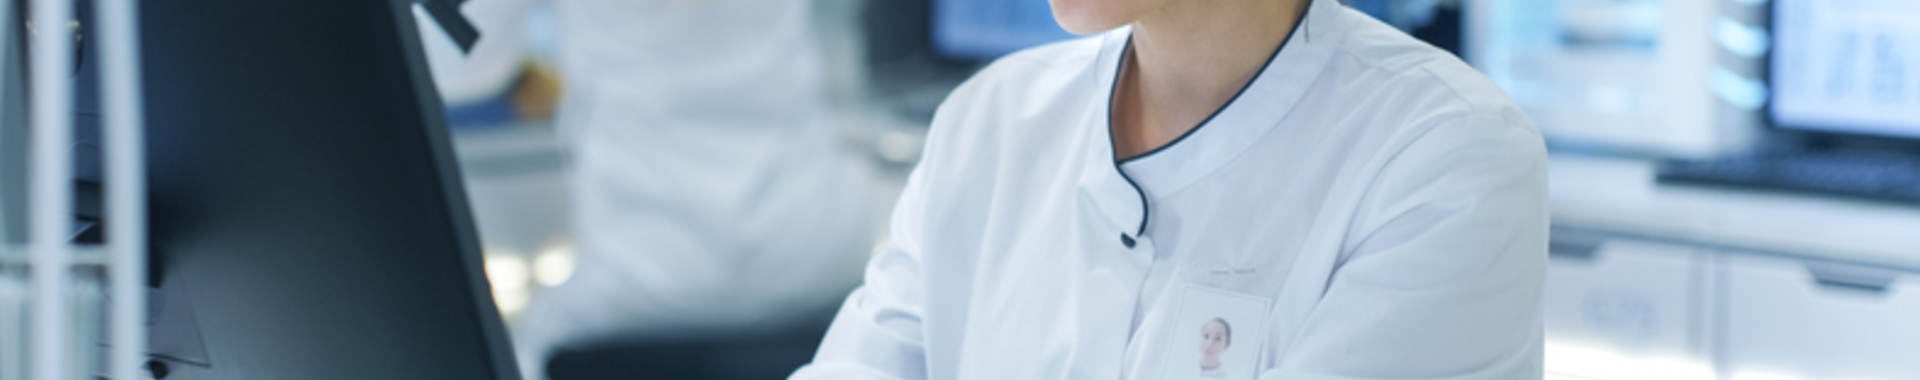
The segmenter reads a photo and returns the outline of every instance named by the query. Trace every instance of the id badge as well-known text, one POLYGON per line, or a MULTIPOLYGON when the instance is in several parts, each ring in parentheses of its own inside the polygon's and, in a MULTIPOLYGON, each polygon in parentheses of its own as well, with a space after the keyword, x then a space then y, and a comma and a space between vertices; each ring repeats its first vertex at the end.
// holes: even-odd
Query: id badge
POLYGON ((1178 289, 1182 294, 1162 333, 1165 346, 1157 348, 1161 358, 1157 379, 1183 380, 1188 379, 1255 380, 1259 369, 1259 357, 1264 348, 1268 330, 1267 324, 1270 299, 1193 284, 1185 284, 1178 289))

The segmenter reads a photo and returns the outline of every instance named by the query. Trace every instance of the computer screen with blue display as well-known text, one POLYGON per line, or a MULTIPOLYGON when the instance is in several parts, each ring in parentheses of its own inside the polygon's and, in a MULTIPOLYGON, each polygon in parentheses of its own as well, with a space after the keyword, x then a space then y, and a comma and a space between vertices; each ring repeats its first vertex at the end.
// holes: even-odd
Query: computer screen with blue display
POLYGON ((1911 139, 1920 139, 1920 21, 1920 3, 1912 0, 1774 0, 1773 25, 1774 45, 1771 61, 1772 102, 1771 115, 1774 123, 1781 128, 1911 139))
POLYGON ((1075 37, 1059 27, 1052 18, 1049 2, 1045 0, 933 0, 931 23, 933 44, 938 53, 949 58, 968 60, 989 60, 1024 48, 1075 37))
MULTIPOLYGON (((966 60, 989 60, 1025 48, 1075 37, 1058 26, 1052 18, 1049 2, 1045 0, 932 0, 932 39, 935 50, 943 57, 966 60)), ((1404 27, 1428 21, 1431 17, 1434 2, 1406 2, 1399 0, 1350 0, 1344 2, 1362 11, 1404 27), (1396 7, 1402 8, 1402 12, 1392 12, 1396 7), (1415 8, 1426 12, 1414 12, 1415 8)))

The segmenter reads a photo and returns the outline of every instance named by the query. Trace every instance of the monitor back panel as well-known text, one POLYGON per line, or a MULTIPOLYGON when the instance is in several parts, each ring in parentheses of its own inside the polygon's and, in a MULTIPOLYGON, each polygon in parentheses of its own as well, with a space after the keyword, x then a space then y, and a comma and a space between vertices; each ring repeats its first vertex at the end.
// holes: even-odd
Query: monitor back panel
POLYGON ((516 377, 499 320, 481 274, 477 243, 437 100, 429 82, 407 0, 306 1, 209 0, 187 3, 141 2, 151 231, 162 290, 152 301, 169 325, 156 327, 154 349, 169 358, 174 379, 491 379, 516 377))
POLYGON ((18 43, 22 35, 15 32, 23 27, 14 7, 18 4, 0 3, 0 245, 25 243, 25 201, 28 142, 24 80, 22 46, 18 43))

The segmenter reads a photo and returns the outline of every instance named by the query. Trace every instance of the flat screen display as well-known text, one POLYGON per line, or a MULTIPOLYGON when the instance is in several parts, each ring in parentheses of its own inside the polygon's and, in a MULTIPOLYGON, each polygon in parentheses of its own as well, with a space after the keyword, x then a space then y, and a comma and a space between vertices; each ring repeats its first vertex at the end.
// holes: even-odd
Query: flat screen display
POLYGON ((1920 2, 1908 0, 1774 0, 1773 46, 1770 74, 1772 89, 1771 119, 1781 128, 1912 139, 1920 139, 1920 21, 1920 2))

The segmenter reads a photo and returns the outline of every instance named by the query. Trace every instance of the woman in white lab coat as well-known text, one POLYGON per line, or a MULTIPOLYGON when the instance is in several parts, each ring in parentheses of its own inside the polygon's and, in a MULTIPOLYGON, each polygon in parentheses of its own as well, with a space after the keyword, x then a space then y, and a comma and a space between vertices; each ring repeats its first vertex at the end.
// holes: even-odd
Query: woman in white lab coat
POLYGON ((936 114, 923 160, 912 175, 891 222, 891 237, 869 262, 864 285, 849 295, 813 362, 792 375, 801 379, 897 378, 922 379, 1198 378, 1198 327, 1213 317, 1232 323, 1233 344, 1220 353, 1226 379, 1528 379, 1541 377, 1540 293, 1548 240, 1543 139, 1494 85, 1460 61, 1331 0, 1052 0, 1057 20, 1076 33, 1115 28, 1088 38, 1031 49, 998 60, 957 89, 936 114))

